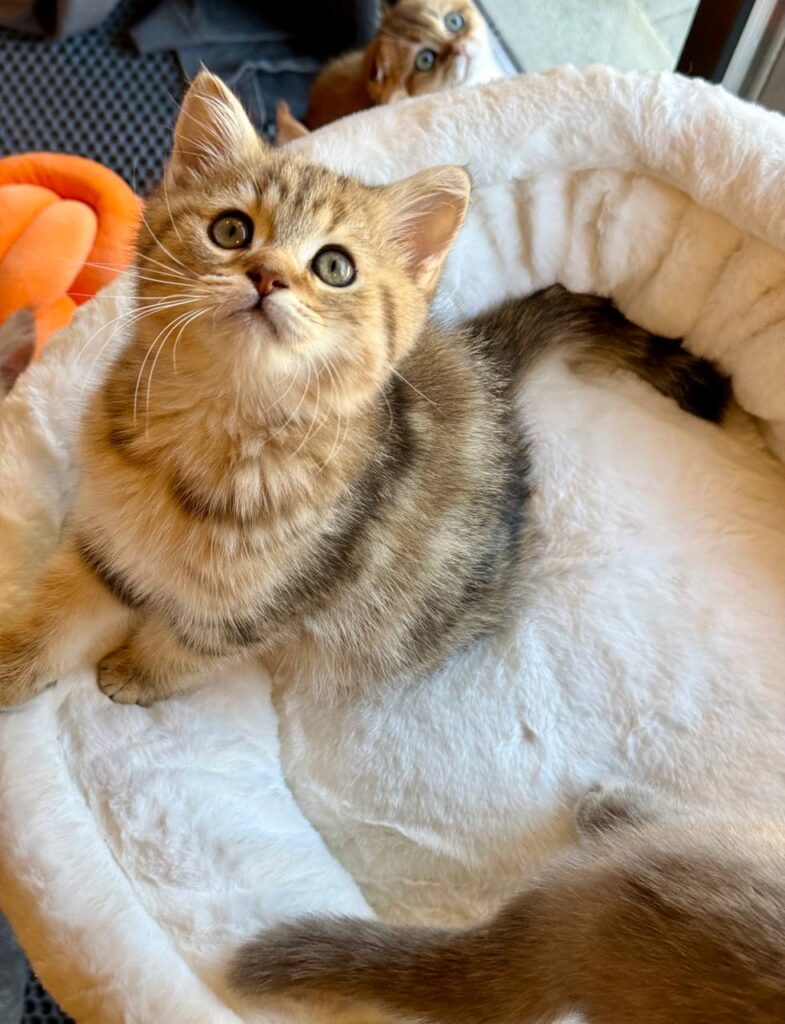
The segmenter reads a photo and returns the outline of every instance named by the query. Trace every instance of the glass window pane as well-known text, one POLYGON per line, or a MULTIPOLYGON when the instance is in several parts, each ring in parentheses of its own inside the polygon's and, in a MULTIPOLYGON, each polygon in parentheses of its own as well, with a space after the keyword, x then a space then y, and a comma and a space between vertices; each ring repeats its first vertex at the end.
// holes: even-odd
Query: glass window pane
POLYGON ((482 5, 522 70, 532 72, 567 63, 579 65, 605 63, 624 70, 645 69, 670 70, 675 68, 698 4, 698 0, 482 0, 482 5))

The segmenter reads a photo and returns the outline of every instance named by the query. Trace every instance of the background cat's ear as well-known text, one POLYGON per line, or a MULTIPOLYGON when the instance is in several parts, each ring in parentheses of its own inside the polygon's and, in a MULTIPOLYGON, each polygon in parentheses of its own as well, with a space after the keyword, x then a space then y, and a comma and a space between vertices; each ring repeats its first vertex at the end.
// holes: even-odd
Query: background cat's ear
POLYGON ((387 104, 407 97, 406 82, 408 70, 408 52, 402 48, 397 39, 390 39, 381 32, 369 45, 366 50, 365 65, 368 94, 374 104, 387 104))
POLYGON ((365 57, 368 80, 381 86, 385 79, 386 73, 381 52, 381 36, 377 36, 367 45, 365 57))
POLYGON ((310 134, 305 125, 294 117, 288 103, 284 100, 280 100, 277 105, 276 116, 276 142, 280 146, 310 134))
POLYGON ((173 180, 185 173, 197 176, 223 165, 235 162, 246 153, 251 153, 263 144, 239 101, 220 79, 203 69, 193 81, 183 101, 175 128, 173 151, 166 173, 167 179, 173 180))
POLYGON ((401 250, 409 273, 418 285, 428 291, 435 287, 444 260, 463 222, 469 202, 471 187, 469 175, 462 167, 446 165, 420 172, 400 182, 380 189, 389 208, 390 228, 393 238, 401 250))

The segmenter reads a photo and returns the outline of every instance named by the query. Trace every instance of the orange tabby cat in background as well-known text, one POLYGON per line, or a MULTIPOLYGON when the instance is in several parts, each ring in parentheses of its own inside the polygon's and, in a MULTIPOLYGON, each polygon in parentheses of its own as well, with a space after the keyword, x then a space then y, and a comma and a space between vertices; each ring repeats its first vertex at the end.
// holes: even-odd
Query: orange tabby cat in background
POLYGON ((482 16, 471 0, 401 0, 393 6, 384 5, 380 30, 365 50, 354 51, 329 62, 312 85, 309 108, 302 123, 295 118, 284 100, 278 106, 278 142, 282 144, 335 120, 373 106, 463 85, 476 84, 501 77, 503 73, 492 53, 488 29, 482 16))

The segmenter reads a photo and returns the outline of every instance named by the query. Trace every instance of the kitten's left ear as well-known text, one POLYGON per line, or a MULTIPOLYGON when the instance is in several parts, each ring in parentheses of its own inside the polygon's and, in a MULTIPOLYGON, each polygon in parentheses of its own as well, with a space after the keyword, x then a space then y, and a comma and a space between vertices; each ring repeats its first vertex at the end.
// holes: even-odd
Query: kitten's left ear
POLYGON ((240 102, 219 78, 204 69, 194 79, 183 101, 175 128, 173 151, 165 176, 170 182, 183 175, 199 176, 223 165, 234 163, 245 154, 258 150, 262 143, 240 102))
POLYGON ((380 37, 376 37, 368 46, 366 50, 366 56, 367 76, 369 81, 380 85, 384 82, 386 75, 380 52, 381 47, 380 42, 380 37))
POLYGON ((407 269, 416 284, 428 292, 433 290, 448 252, 463 223, 470 198, 471 186, 469 175, 462 167, 446 165, 420 172, 398 183, 379 189, 389 207, 390 229, 394 240, 401 249, 407 269))

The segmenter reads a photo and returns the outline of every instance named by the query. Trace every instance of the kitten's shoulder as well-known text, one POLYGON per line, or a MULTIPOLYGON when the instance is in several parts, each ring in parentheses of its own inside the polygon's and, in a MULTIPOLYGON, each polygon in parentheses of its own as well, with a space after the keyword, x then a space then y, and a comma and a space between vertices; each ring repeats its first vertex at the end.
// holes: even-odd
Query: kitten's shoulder
POLYGON ((401 372, 429 394, 444 397, 458 393, 465 395, 479 391, 496 390, 497 372, 495 361, 488 359, 489 347, 484 343, 485 331, 473 321, 456 325, 446 325, 431 319, 423 331, 414 349, 410 352, 401 368, 401 372))

